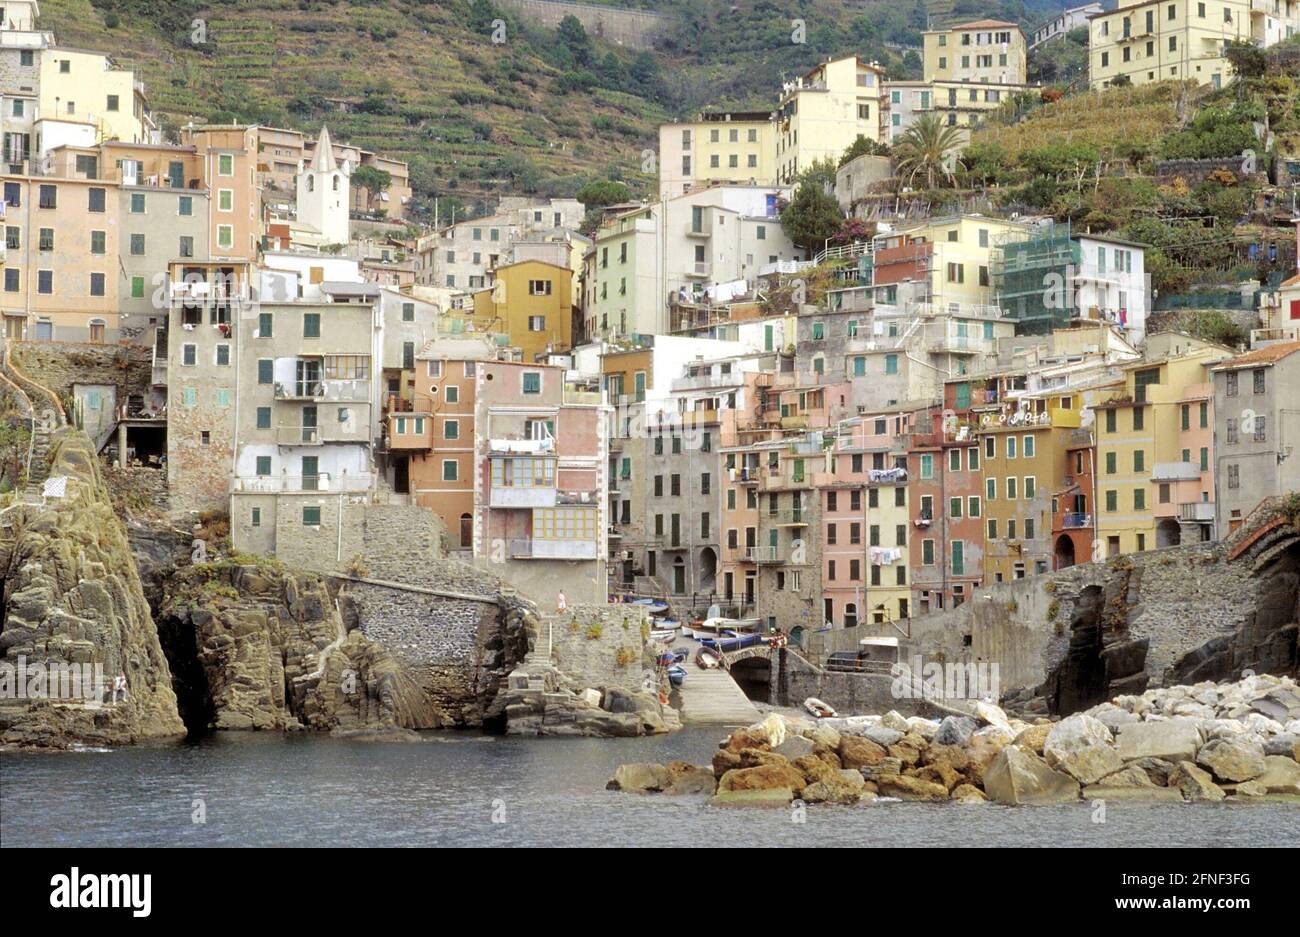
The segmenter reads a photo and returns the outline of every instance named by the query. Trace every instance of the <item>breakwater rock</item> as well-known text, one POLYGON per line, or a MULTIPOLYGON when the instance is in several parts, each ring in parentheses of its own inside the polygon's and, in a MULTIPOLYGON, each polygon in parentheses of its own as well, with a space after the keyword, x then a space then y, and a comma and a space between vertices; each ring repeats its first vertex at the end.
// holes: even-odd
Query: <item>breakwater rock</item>
POLYGON ((791 802, 853 804, 886 797, 907 801, 1039 805, 1110 799, 1171 801, 1300 801, 1300 687, 1288 677, 1251 676, 1233 683, 1177 686, 1119 698, 1056 722, 1026 723, 987 703, 975 703, 970 716, 948 716, 941 721, 890 713, 813 721, 772 714, 759 723, 736 731, 721 742, 709 768, 692 766, 623 765, 606 787, 636 792, 686 793, 676 782, 690 767, 691 793, 709 793, 717 806, 787 805, 791 802), (699 782, 706 770, 716 782, 710 790, 699 782))

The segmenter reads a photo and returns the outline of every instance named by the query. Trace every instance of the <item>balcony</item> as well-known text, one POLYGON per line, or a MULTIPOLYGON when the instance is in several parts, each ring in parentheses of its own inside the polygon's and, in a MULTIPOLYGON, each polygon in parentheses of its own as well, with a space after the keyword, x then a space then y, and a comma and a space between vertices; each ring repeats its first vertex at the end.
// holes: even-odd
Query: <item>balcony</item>
POLYGON ((231 489, 232 493, 259 494, 283 494, 329 492, 365 492, 371 490, 373 478, 369 473, 344 473, 337 475, 325 473, 302 476, 241 476, 233 479, 231 489))
POLYGON ((807 526, 808 522, 804 511, 786 510, 776 511, 765 514, 771 526, 785 526, 792 527, 807 526))
POLYGON ((680 391, 703 390, 727 387, 739 387, 743 382, 743 376, 738 372, 722 374, 705 373, 690 375, 674 379, 671 383, 671 390, 675 392, 680 391))
POLYGON ((736 483, 743 486, 758 485, 760 481, 760 470, 756 467, 752 468, 742 468, 734 471, 732 480, 736 483))
POLYGON ((510 554, 513 559, 572 560, 595 560, 598 555, 598 543, 593 540, 575 540, 511 539, 510 544, 510 554))
POLYGON ((1070 513, 1063 516, 1063 529, 1084 529, 1092 527, 1092 519, 1090 514, 1086 513, 1070 513))
POLYGON ((320 426, 281 426, 276 428, 276 439, 277 445, 286 446, 315 446, 321 444, 320 426))
POLYGON ((762 477, 761 491, 772 491, 790 489, 806 489, 811 487, 811 473, 792 473, 770 472, 762 477))
POLYGON ((706 215, 698 224, 691 222, 685 226, 685 233, 687 237, 707 239, 712 236, 712 226, 710 218, 706 215))
POLYGON ((686 277, 696 279, 708 279, 711 275, 711 264, 707 262, 687 263, 684 273, 686 277))
POLYGON ((536 439, 494 438, 488 440, 490 453, 510 455, 539 455, 554 454, 554 440, 550 438, 536 439))
POLYGON ((752 546, 746 548, 745 561, 757 564, 769 564, 782 562, 781 549, 777 546, 752 546))
POLYGON ((1152 481, 1161 482, 1198 481, 1202 475, 1198 465, 1190 462, 1181 461, 1168 463, 1156 463, 1151 474, 1152 481))
POLYGON ((493 508, 524 508, 555 507, 558 502, 557 490, 554 485, 524 486, 494 485, 490 486, 489 505, 493 508))
POLYGON ((1211 502, 1179 503, 1179 520, 1183 521, 1209 523, 1215 520, 1215 505, 1211 502))
POLYGON ((359 402, 366 402, 370 400, 370 382, 366 380, 307 379, 298 381, 276 382, 274 389, 274 395, 277 400, 290 401, 359 402))

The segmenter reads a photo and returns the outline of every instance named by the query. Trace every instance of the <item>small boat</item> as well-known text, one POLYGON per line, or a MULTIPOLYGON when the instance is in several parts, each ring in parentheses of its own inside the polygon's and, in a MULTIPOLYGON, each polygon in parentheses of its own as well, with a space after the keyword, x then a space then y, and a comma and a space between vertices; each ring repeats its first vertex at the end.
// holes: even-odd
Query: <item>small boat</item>
POLYGON ((680 664, 676 664, 668 668, 667 675, 671 685, 676 688, 680 688, 686 680, 687 672, 680 664))
POLYGON ((632 600, 630 604, 641 606, 647 609, 651 615, 659 616, 667 613, 669 608, 668 602, 653 598, 638 598, 632 600))
POLYGON ((674 654, 670 652, 662 652, 656 658, 656 662, 657 666, 667 667, 676 663, 676 658, 674 654))
POLYGON ((838 716, 836 711, 826 703, 814 697, 810 697, 804 700, 803 705, 806 711, 816 718, 830 718, 838 716))
POLYGON ((680 629, 681 635, 686 638, 694 638, 697 636, 694 627, 691 625, 683 624, 680 629))
POLYGON ((720 667, 722 662, 721 656, 718 652, 702 646, 697 652, 695 660, 697 665, 702 669, 716 669, 720 667))
POLYGON ((719 651, 729 652, 759 645, 766 640, 762 634, 750 634, 742 635, 732 631, 728 631, 717 637, 700 638, 700 643, 706 647, 719 651))
POLYGON ((675 664, 680 664, 688 660, 689 656, 689 649, 685 648, 672 649, 671 653, 675 664))
POLYGON ((662 642, 670 642, 676 638, 676 630, 665 630, 655 629, 650 631, 649 636, 651 640, 662 642))

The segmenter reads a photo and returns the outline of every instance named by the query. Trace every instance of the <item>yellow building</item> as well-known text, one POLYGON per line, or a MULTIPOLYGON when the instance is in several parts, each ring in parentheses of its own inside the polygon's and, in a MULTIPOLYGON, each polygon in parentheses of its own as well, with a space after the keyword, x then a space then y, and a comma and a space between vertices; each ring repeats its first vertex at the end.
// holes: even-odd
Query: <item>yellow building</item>
POLYGON ((977 422, 983 484, 984 537, 983 570, 986 583, 1001 582, 1049 571, 1053 568, 1052 530, 1054 513, 1053 494, 1067 485, 1068 449, 1082 423, 1083 396, 1077 393, 1032 396, 971 410, 977 422))
POLYGON ((667 199, 684 193, 697 186, 718 183, 773 185, 776 179, 776 124, 769 112, 718 112, 701 114, 696 121, 661 125, 659 129, 659 157, 660 199, 667 199))
POLYGON ((930 221, 916 229, 907 229, 905 233, 928 240, 932 245, 929 256, 929 296, 916 298, 932 302, 969 304, 976 306, 994 306, 990 272, 991 254, 1000 237, 1027 227, 1023 223, 972 214, 930 221))
POLYGON ((1167 80, 1190 80, 1219 87, 1233 76, 1223 50, 1230 40, 1240 40, 1266 47, 1295 34, 1300 27, 1300 0, 1150 0, 1139 2, 1120 0, 1118 9, 1090 16, 1089 79, 1092 89, 1100 89, 1125 76, 1134 85, 1167 80))
POLYGON ((1094 406, 1096 433, 1096 539, 1107 556, 1176 544, 1185 539, 1208 539, 1213 528, 1213 395, 1209 368, 1232 355, 1232 350, 1177 333, 1160 333, 1149 340, 1145 359, 1126 366, 1123 391, 1094 406))
POLYGON ((505 333, 511 346, 519 348, 524 362, 533 363, 541 353, 567 351, 572 345, 572 269, 541 261, 528 260, 495 268, 493 287, 474 294, 474 319, 477 329, 505 333))
POLYGON ((927 82, 947 82, 1022 85, 1026 82, 1026 66, 1027 44, 1024 34, 1015 23, 986 19, 961 24, 938 30, 928 30, 923 35, 923 79, 927 82))
MULTIPOLYGON (((78 124, 91 124, 95 129, 95 143, 114 138, 131 143, 154 143, 154 124, 149 114, 142 84, 129 69, 118 68, 108 56, 102 53, 53 46, 41 51, 39 87, 39 110, 43 119, 78 124)), ((72 140, 48 139, 42 141, 42 151, 72 140)))
MULTIPOLYGON (((984 83, 974 84, 962 81, 935 81, 929 87, 930 112, 936 113, 945 124, 968 131, 979 124, 985 113, 999 108, 1015 94, 1028 87, 1022 84, 1000 84, 984 83)), ((962 134, 963 142, 969 142, 969 132, 962 134)))
POLYGON ((777 183, 793 183, 801 171, 817 161, 829 158, 837 165, 844 152, 860 135, 877 142, 888 142, 890 135, 888 120, 889 105, 884 86, 885 68, 852 56, 822 64, 784 85, 777 115, 776 138, 777 183))

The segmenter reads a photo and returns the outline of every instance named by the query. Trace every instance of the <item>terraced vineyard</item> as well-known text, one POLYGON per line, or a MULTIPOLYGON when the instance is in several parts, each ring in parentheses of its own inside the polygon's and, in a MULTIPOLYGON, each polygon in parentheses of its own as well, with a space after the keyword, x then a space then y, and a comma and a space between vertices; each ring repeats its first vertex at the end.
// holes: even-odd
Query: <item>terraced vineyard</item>
MULTIPOLYGON (((668 0, 614 4, 654 8, 680 21, 681 27, 664 31, 658 50, 641 54, 583 36, 578 59, 556 31, 533 26, 478 0, 42 0, 42 23, 66 46, 105 50, 138 70, 147 85, 152 107, 166 128, 191 120, 256 122, 313 131, 327 121, 336 138, 409 161, 416 195, 459 198, 467 208, 488 203, 501 191, 571 196, 589 178, 621 178, 641 193, 653 190, 653 168, 643 156, 657 145, 656 125, 709 106, 770 107, 781 79, 832 56, 855 53, 884 62, 901 78, 920 68, 918 59, 905 60, 892 44, 918 42, 927 0, 892 5, 878 0, 668 0), (791 25, 797 17, 808 24, 805 42, 792 42, 791 25), (492 22, 506 21, 504 43, 492 42, 492 22)), ((1026 10, 1067 0, 995 0, 992 7, 1015 7, 1027 21, 1040 16, 1026 10)), ((943 12, 960 16, 975 0, 938 0, 943 12)))

